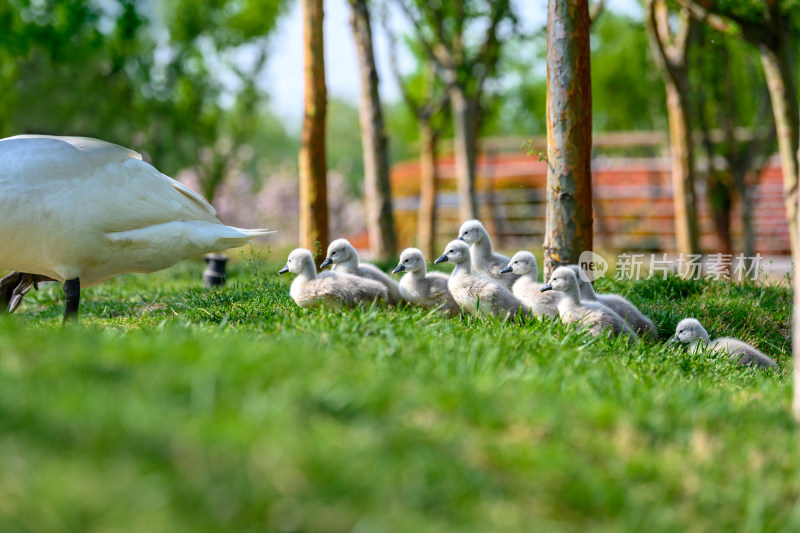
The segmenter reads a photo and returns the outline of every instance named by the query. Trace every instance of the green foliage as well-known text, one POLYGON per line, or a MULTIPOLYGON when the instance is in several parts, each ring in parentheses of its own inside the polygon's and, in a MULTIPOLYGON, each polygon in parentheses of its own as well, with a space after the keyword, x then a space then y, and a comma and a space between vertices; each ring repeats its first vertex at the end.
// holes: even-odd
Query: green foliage
POLYGON ((540 135, 546 133, 546 89, 545 38, 543 33, 538 33, 522 40, 512 40, 505 48, 506 57, 500 66, 500 76, 505 80, 499 97, 491 100, 485 107, 487 115, 483 122, 483 132, 488 135, 540 135))
POLYGON ((384 111, 387 131, 390 136, 389 148, 391 162, 418 158, 419 154, 418 146, 419 136, 419 128, 416 117, 403 101, 384 103, 384 111))
POLYGON ((764 111, 769 111, 767 90, 762 68, 757 50, 737 37, 723 34, 707 27, 701 27, 698 31, 697 38, 689 45, 689 76, 694 104, 700 103, 711 129, 723 127, 721 118, 726 115, 736 126, 761 127, 768 125, 771 118, 771 112, 765 118, 764 111))
MULTIPOLYGON (((592 25, 592 85, 593 131, 650 130, 666 127, 666 118, 663 85, 653 64, 642 23, 625 15, 606 10, 592 25)), ((502 94, 484 131, 491 135, 544 135, 546 131, 546 98, 545 35, 540 31, 522 40, 509 43, 502 73, 504 81, 502 94)))
POLYGON ((361 196, 364 176, 363 155, 363 150, 361 142, 358 109, 350 102, 335 97, 329 99, 326 127, 328 138, 333 141, 326 144, 329 169, 340 172, 350 187, 353 194, 359 197, 361 196))
POLYGON ((692 315, 704 322, 712 336, 729 334, 748 340, 777 359, 784 369, 780 375, 740 368, 717 356, 693 356, 676 346, 661 344, 626 347, 622 341, 592 340, 555 321, 507 324, 472 317, 449 319, 417 309, 302 310, 288 298, 289 280, 275 275, 285 256, 234 262, 228 286, 211 292, 199 288, 202 264, 196 260, 150 276, 124 276, 85 292, 80 327, 59 327, 63 296, 57 286, 30 293, 17 314, 0 320, 0 528, 4 531, 350 531, 356 529, 391 531, 682 531, 739 530, 794 531, 800 524, 794 505, 800 495, 800 455, 790 411, 790 290, 776 286, 654 279, 632 285, 603 279, 598 290, 621 290, 655 320, 662 338, 672 334, 678 319, 692 315))
POLYGON ((143 151, 167 174, 195 165, 207 196, 211 198, 243 139, 253 132, 258 108, 265 98, 255 84, 266 59, 266 38, 285 4, 280 0, 170 0, 158 4, 162 12, 153 14, 150 2, 143 0, 71 0, 59 1, 11 0, 0 4, 0 23, 4 29, 0 38, 0 90, 3 96, 0 106, 0 136, 33 133, 94 136, 143 151), (247 46, 254 60, 245 65, 233 59, 242 48, 247 46))
POLYGON ((593 127, 594 131, 653 130, 666 128, 665 98, 664 87, 653 61, 642 22, 611 11, 605 11, 592 25, 592 89, 593 127))
MULTIPOLYGON (((470 0, 458 2, 429 2, 425 0, 397 0, 406 6, 405 11, 415 23, 420 44, 429 54, 433 53, 442 64, 442 54, 436 50, 445 49, 449 51, 452 66, 456 68, 455 79, 445 81, 454 83, 463 88, 466 95, 470 97, 482 91, 481 84, 484 77, 492 78, 495 74, 503 45, 514 35, 514 26, 517 20, 512 3, 507 0, 470 0), (496 26, 496 31, 486 32, 490 25, 496 26)), ((444 77, 449 74, 440 72, 444 77)))

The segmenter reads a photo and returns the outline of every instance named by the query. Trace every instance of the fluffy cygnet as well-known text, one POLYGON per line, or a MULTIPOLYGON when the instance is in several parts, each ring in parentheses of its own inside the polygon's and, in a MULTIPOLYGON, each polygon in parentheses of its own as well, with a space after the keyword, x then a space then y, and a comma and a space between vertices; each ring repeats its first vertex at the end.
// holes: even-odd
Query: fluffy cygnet
POLYGON ((612 310, 622 317, 639 336, 647 341, 654 342, 658 339, 657 331, 652 321, 645 316, 641 312, 636 306, 622 296, 614 294, 597 294, 594 290, 591 282, 587 281, 581 277, 581 269, 579 265, 569 265, 575 274, 578 280, 580 293, 582 302, 599 302, 612 310))
POLYGON ((515 274, 502 274, 501 270, 511 261, 508 257, 494 252, 490 236, 480 221, 476 220, 471 220, 463 223, 459 231, 458 239, 468 244, 470 248, 472 271, 475 275, 488 278, 511 290, 519 276, 515 274))
POLYGON ((607 331, 615 336, 624 335, 632 338, 636 337, 629 326, 617 313, 597 302, 581 302, 577 277, 571 269, 565 266, 556 269, 551 276, 549 283, 542 287, 541 291, 555 290, 563 293, 563 297, 558 305, 560 319, 566 323, 577 323, 586 328, 594 336, 598 336, 607 331))
POLYGON ((535 257, 528 251, 518 251, 511 259, 507 266, 500 271, 504 275, 511 272, 519 276, 512 288, 512 292, 521 302, 529 307, 533 313, 538 316, 545 315, 553 318, 558 316, 558 304, 562 297, 562 293, 555 291, 541 292, 542 284, 538 283, 538 267, 535 257))
POLYGON ((472 274, 471 266, 470 251, 466 243, 460 240, 454 240, 449 243, 440 257, 434 263, 450 262, 454 263, 455 267, 448 281, 448 287, 452 296, 457 303, 468 312, 474 315, 482 313, 505 319, 529 313, 529 309, 524 305, 505 287, 489 279, 472 274))
POLYGON ((288 272, 298 274, 291 285, 290 292, 292 298, 301 307, 314 307, 318 306, 335 307, 348 307, 363 303, 368 303, 378 299, 387 300, 387 292, 385 286, 375 281, 348 274, 336 272, 324 272, 317 275, 316 269, 311 252, 305 249, 299 248, 291 252, 288 257, 287 264, 278 272, 282 274, 288 272))
POLYGON ((358 254, 355 248, 345 239, 336 239, 330 243, 325 261, 321 264, 320 268, 323 268, 332 263, 332 270, 339 273, 345 273, 373 280, 382 284, 386 287, 389 297, 387 301, 393 306, 402 301, 399 289, 398 283, 375 266, 367 263, 360 262, 358 254))
POLYGON ((729 360, 743 365, 778 370, 778 366, 775 361, 754 347, 740 340, 727 337, 722 337, 710 342, 708 333, 698 320, 693 318, 688 318, 680 321, 676 328, 676 334, 670 342, 679 342, 690 345, 690 350, 695 352, 705 345, 714 351, 721 351, 730 355, 729 360))
POLYGON ((392 273, 406 272, 399 282, 399 292, 403 299, 410 303, 426 308, 439 308, 447 314, 455 314, 460 312, 460 308, 453 298, 448 288, 449 275, 437 272, 427 273, 427 268, 423 253, 418 248, 407 248, 400 256, 399 263, 392 273))

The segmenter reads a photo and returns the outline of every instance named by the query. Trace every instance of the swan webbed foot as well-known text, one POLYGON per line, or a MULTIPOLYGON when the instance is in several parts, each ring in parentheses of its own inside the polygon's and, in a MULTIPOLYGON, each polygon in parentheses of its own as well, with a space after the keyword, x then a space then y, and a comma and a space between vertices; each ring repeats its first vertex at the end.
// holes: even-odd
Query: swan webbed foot
POLYGON ((0 313, 12 313, 17 309, 21 302, 23 297, 28 293, 31 288, 38 290, 38 283, 45 281, 56 281, 51 278, 45 276, 14 271, 0 280, 0 302, 3 302, 0 306, 0 313))
POLYGON ((75 278, 70 280, 64 281, 63 288, 66 298, 66 304, 63 322, 66 323, 73 320, 77 321, 78 317, 78 311, 80 300, 80 278, 75 278))

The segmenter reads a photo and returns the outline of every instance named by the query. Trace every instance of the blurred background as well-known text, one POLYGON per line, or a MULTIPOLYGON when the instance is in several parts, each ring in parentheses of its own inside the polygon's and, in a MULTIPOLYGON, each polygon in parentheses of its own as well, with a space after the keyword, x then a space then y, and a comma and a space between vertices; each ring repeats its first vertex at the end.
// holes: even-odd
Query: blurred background
MULTIPOLYGON (((0 136, 34 133, 93 136, 133 148, 160 169, 210 198, 223 222, 237 226, 279 228, 271 243, 289 246, 297 244, 299 203, 298 162, 303 114, 304 68, 303 17, 300 3, 278 0, 6 0, 0 4, 0 136)), ((461 220, 456 189, 452 79, 431 59, 429 45, 446 47, 460 41, 465 57, 473 51, 480 58, 457 72, 473 111, 469 126, 478 138, 475 161, 477 211, 501 249, 540 248, 543 238, 546 164, 546 0, 510 3, 499 13, 487 2, 457 2, 462 12, 440 22, 447 35, 437 32, 437 10, 409 0, 328 0, 325 4, 325 62, 328 102, 326 147, 330 236, 347 236, 369 256, 370 239, 365 211, 365 167, 358 106, 361 92, 357 34, 349 19, 356 8, 367 8, 390 167, 392 220, 398 247, 417 244, 431 250, 453 237, 461 220), (420 192, 425 160, 432 158, 436 195, 427 237, 420 232, 420 192)), ((763 54, 734 22, 727 27, 699 23, 669 1, 608 0, 591 4, 594 247, 607 250, 676 252, 671 152, 669 79, 681 88, 691 154, 686 179, 692 183, 699 249, 704 253, 760 253, 780 261, 791 253, 777 137, 768 85, 764 75, 763 54), (684 46, 665 59, 657 57, 660 50, 684 46), (681 25, 689 26, 682 42, 681 25)), ((798 32, 789 24, 785 43, 795 79, 798 32)), ((755 20, 761 15, 748 2, 741 1, 741 12, 755 20)))

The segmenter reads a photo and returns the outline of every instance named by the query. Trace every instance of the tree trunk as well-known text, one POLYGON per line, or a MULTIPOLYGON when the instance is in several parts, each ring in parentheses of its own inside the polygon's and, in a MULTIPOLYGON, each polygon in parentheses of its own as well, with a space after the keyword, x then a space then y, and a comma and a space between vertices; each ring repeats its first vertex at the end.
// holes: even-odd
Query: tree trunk
POLYGON ((679 26, 673 36, 670 25, 668 8, 664 0, 645 0, 645 24, 653 55, 665 83, 669 126, 671 165, 671 176, 677 253, 699 253, 699 240, 691 132, 686 65, 689 36, 694 23, 687 12, 682 12, 679 21, 679 26))
POLYGON ((798 264, 798 183, 798 156, 800 120, 800 113, 798 108, 797 93, 792 72, 792 68, 785 40, 773 50, 760 46, 762 62, 772 105, 782 169, 786 211, 789 224, 791 248, 793 259, 798 264))
POLYGON ((547 279, 557 266, 577 262, 581 252, 593 250, 591 160, 592 136, 589 29, 590 21, 588 0, 549 0, 547 30, 547 122, 548 154, 546 230, 544 244, 544 274, 547 279))
MULTIPOLYGON (((800 269, 795 266, 794 287, 793 326, 793 365, 794 369, 793 400, 792 410, 796 421, 800 422, 800 269)), ((800 230, 795 222, 795 235, 800 234, 800 230)), ((795 241, 792 246, 800 244, 795 241)))
POLYGON ((699 253, 699 242, 694 171, 694 160, 692 147, 691 130, 686 91, 678 88, 677 83, 669 82, 666 87, 670 142, 671 169, 676 238, 676 251, 680 253, 699 253))
MULTIPOLYGON (((715 253, 732 254, 731 218, 732 206, 732 169, 717 169, 715 165, 715 147, 711 137, 710 127, 706 118, 706 94, 713 93, 716 105, 720 105, 719 92, 719 85, 721 81, 718 75, 714 80, 704 76, 701 82, 711 85, 710 90, 701 88, 694 91, 695 97, 695 113, 707 161, 707 168, 705 177, 707 192, 706 197, 712 220, 716 239, 715 253)), ((727 117, 722 120, 725 135, 724 152, 729 162, 735 160, 737 155, 735 141, 733 137, 733 117, 727 117)), ((703 56, 693 68, 698 72, 708 70, 702 62, 703 56)), ((703 46, 703 41, 698 39, 698 45, 703 46)))
POLYGON ((326 94, 323 40, 323 0, 301 0, 304 27, 305 105, 299 162, 300 196, 300 244, 313 252, 322 251, 316 258, 317 265, 324 259, 324 252, 327 248, 329 239, 326 174, 327 170, 325 138, 326 110, 326 94))
POLYGON ((434 132, 429 119, 420 120, 420 198, 417 228, 417 239, 418 245, 426 257, 432 258, 436 255, 435 242, 436 196, 437 192, 438 169, 436 165, 437 153, 437 136, 434 132))
POLYGON ((717 244, 717 248, 715 252, 726 254, 732 254, 731 218, 732 208, 732 199, 731 190, 727 182, 726 170, 718 170, 711 168, 709 174, 707 181, 707 197, 709 206, 711 213, 717 244))
POLYGON ((379 81, 374 57, 370 15, 367 5, 367 0, 350 0, 351 11, 350 22, 357 52, 361 81, 361 91, 359 109, 363 152, 366 206, 366 219, 372 256, 384 259, 396 256, 397 246, 393 215, 389 173, 387 141, 378 87, 379 81))
POLYGON ((475 129, 476 122, 474 116, 476 109, 473 103, 464 93, 460 87, 452 86, 448 92, 450 99, 453 117, 454 151, 455 166, 459 203, 459 214, 462 222, 468 220, 478 218, 476 198, 476 167, 477 133, 475 129))

